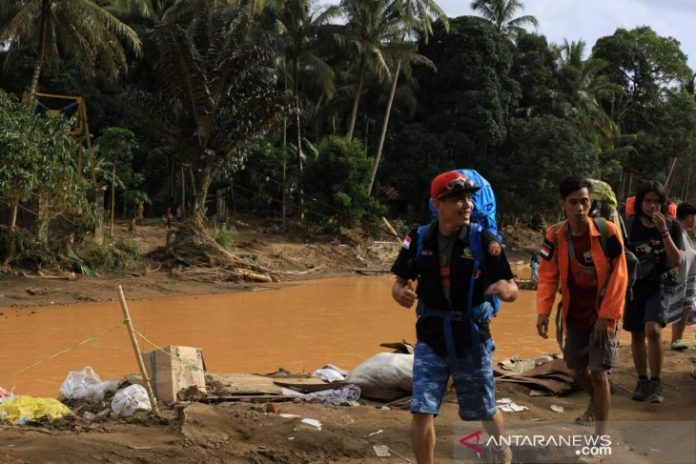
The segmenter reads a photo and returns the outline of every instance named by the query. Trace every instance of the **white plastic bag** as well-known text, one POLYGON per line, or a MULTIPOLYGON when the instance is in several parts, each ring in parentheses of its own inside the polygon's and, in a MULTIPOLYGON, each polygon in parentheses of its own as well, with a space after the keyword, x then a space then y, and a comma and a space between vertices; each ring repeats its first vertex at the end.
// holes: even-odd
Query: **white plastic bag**
POLYGON ((310 377, 318 378, 328 382, 339 381, 345 380, 345 375, 336 369, 329 366, 325 366, 321 368, 314 371, 310 374, 310 377))
POLYGON ((87 399, 95 401, 101 401, 106 393, 116 391, 118 386, 117 382, 113 380, 103 381, 101 379, 91 367, 87 366, 81 371, 70 371, 60 388, 60 393, 65 397, 71 399, 87 399))
POLYGON ((396 389, 408 392, 412 391, 413 366, 414 358, 414 354, 390 353, 384 352, 379 353, 364 361, 350 372, 346 379, 347 382, 365 385, 365 384, 388 389, 396 389))
POLYGON ((151 405, 146 389, 140 385, 134 384, 117 391, 111 403, 112 410, 115 417, 131 417, 136 411, 141 410, 148 412, 152 410, 151 405))

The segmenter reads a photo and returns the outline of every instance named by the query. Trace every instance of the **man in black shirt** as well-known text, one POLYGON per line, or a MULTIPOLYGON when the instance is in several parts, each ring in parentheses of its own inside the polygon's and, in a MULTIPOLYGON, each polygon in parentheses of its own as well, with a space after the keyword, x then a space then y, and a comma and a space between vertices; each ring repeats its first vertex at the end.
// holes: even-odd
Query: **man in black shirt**
POLYGON ((642 184, 637 193, 635 203, 635 216, 628 220, 628 241, 627 248, 635 254, 640 264, 638 277, 628 298, 624 318, 624 329, 631 332, 632 341, 631 346, 634 363, 639 379, 631 399, 659 403, 663 401, 663 391, 660 379, 663 357, 663 349, 661 331, 666 325, 666 315, 668 302, 665 297, 664 286, 670 284, 670 279, 676 279, 676 269, 683 259, 683 245, 681 228, 678 222, 665 218, 666 204, 666 195, 664 187, 656 180, 642 184), (649 364, 651 376, 648 380, 648 366, 649 364))
MULTIPOLYGON (((492 363, 492 356, 495 346, 490 334, 489 321, 494 309, 485 297, 496 296, 506 302, 515 301, 518 291, 509 264, 495 237, 470 222, 473 209, 472 194, 479 189, 472 181, 455 170, 435 176, 431 184, 431 197, 438 215, 437 221, 428 226, 412 230, 404 240, 402 249, 391 270, 397 275, 391 294, 397 303, 409 309, 418 298, 417 342, 415 352, 411 408, 412 416, 412 441, 418 464, 433 464, 435 445, 434 418, 438 413, 450 375, 458 395, 459 415, 464 420, 482 420, 489 435, 498 436, 504 432, 503 417, 496 409, 492 363), (414 289, 414 280, 418 280, 418 289, 414 289)), ((503 462, 511 462, 512 455, 508 446, 489 450, 503 462)))

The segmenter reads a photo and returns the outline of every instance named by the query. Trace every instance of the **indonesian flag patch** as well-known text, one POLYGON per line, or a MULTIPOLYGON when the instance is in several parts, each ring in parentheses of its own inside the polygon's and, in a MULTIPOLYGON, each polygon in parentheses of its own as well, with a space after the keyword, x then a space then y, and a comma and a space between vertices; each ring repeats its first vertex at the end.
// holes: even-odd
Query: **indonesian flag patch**
POLYGON ((549 260, 553 257, 555 247, 554 243, 550 241, 547 239, 545 239, 540 251, 542 258, 548 261, 549 260))
POLYGON ((409 250, 410 249, 410 245, 412 240, 410 236, 408 234, 404 239, 402 243, 402 245, 405 250, 409 250))

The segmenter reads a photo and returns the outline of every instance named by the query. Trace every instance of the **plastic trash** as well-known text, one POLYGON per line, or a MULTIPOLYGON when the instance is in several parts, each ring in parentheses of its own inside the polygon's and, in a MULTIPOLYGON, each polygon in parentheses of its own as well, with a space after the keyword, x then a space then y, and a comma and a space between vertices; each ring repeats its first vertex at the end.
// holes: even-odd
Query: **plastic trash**
POLYGON ((521 412, 530 409, 526 406, 520 405, 514 402, 510 401, 509 402, 501 404, 497 406, 501 411, 511 413, 517 412, 521 412))
POLYGON ((112 380, 107 381, 103 381, 91 367, 87 366, 82 371, 70 371, 60 388, 60 392, 65 398, 74 399, 86 399, 94 401, 101 401, 107 392, 113 392, 117 390, 118 386, 117 382, 112 380))
POLYGON ((9 399, 0 404, 0 414, 6 419, 3 419, 14 424, 22 424, 32 420, 37 420, 45 417, 52 421, 72 414, 71 410, 57 400, 52 398, 43 398, 19 395, 9 399))
POLYGON ((561 406, 555 405, 551 405, 550 408, 553 411, 558 413, 562 413, 564 412, 564 408, 561 406))
POLYGON ((318 420, 310 418, 305 418, 300 421, 303 424, 305 424, 315 428, 319 431, 321 431, 322 427, 322 423, 318 420))
POLYGON ((111 403, 112 410, 115 417, 131 417, 135 412, 140 410, 148 412, 152 409, 150 401, 146 390, 143 386, 135 384, 117 391, 111 403))
POLYGON ((1 387, 0 388, 0 403, 2 403, 7 400, 8 400, 14 396, 12 393, 5 390, 1 387))
POLYGON ((396 389, 408 392, 412 391, 413 364, 414 354, 392 353, 384 352, 379 353, 364 361, 350 372, 345 381, 359 385, 365 384, 388 389, 396 389))
POLYGON ((390 457, 391 455, 389 448, 387 445, 373 445, 373 449, 377 457, 390 457))
POLYGON ((307 394, 303 396, 303 400, 312 403, 321 403, 327 405, 332 405, 336 406, 344 404, 348 404, 360 398, 361 390, 357 385, 347 385, 341 388, 332 390, 323 390, 307 394))
POLYGON ((328 365, 314 371, 310 375, 311 377, 318 378, 328 382, 339 381, 345 380, 345 375, 338 370, 331 366, 328 365))

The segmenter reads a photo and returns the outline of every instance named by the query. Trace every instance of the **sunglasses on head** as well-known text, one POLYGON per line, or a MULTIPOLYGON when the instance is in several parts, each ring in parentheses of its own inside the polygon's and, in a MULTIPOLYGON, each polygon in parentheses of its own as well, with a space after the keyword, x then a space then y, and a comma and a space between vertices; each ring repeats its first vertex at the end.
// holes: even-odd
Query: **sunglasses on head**
POLYGON ((446 191, 453 191, 470 190, 476 188, 474 181, 470 179, 458 178, 448 183, 446 187, 446 191))

